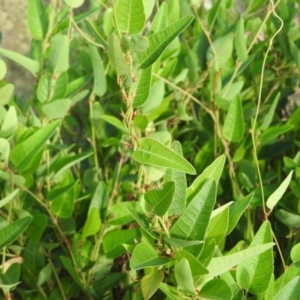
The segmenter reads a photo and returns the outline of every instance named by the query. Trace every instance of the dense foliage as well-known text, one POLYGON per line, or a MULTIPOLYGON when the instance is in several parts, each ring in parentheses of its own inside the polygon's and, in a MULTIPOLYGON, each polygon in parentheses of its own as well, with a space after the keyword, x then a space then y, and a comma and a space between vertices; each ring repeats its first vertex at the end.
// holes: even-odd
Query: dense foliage
POLYGON ((83 0, 54 0, 47 6, 40 0, 28 0, 28 25, 32 36, 31 49, 27 57, 0 47, 0 209, 0 247, 1 253, 0 286, 6 299, 194 299, 248 299, 283 300, 300 299, 300 184, 300 138, 299 78, 300 60, 299 0, 247 0, 243 1, 225 0, 138 0, 92 1, 82 10, 83 0), (14 84, 6 80, 7 60, 13 61, 32 73, 36 80, 31 99, 23 99, 14 93, 14 84))

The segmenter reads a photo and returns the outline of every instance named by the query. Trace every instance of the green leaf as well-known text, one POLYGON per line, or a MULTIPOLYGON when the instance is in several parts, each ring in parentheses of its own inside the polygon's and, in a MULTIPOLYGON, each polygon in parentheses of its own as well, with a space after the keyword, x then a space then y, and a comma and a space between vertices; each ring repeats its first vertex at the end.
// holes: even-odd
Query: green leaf
POLYGON ((177 284, 177 288, 185 293, 189 295, 194 295, 195 291, 191 269, 188 261, 186 258, 182 258, 180 261, 175 263, 175 276, 177 284))
POLYGON ((48 264, 46 266, 42 268, 38 276, 37 282, 37 286, 39 287, 43 285, 43 284, 47 282, 51 279, 52 271, 51 266, 52 265, 48 264))
POLYGON ((252 199, 253 199, 253 194, 250 194, 242 199, 235 202, 229 207, 229 222, 228 226, 227 235, 234 229, 239 220, 243 213, 249 205, 250 204, 252 199))
POLYGON ((191 246, 198 245, 203 243, 203 241, 189 241, 181 239, 165 237, 164 240, 167 243, 172 247, 176 249, 178 248, 182 248, 191 246))
POLYGON ((190 203, 191 201, 201 189, 206 181, 210 179, 213 179, 218 183, 223 170, 226 158, 225 155, 221 155, 210 165, 196 178, 190 187, 188 187, 187 192, 187 203, 190 203))
POLYGON ((274 243, 268 243, 266 244, 260 245, 249 248, 235 253, 220 257, 213 257, 207 267, 209 271, 208 277, 213 278, 218 276, 226 272, 235 266, 256 256, 270 249, 274 246, 274 243))
POLYGON ((90 35, 94 38, 96 42, 102 45, 106 50, 108 49, 108 45, 106 41, 104 39, 100 34, 98 31, 97 26, 96 24, 86 19, 84 19, 84 22, 90 35))
POLYGON ((60 123, 59 121, 55 121, 44 127, 40 129, 32 135, 27 139, 21 143, 16 145, 11 151, 10 158, 11 162, 13 163, 19 172, 24 172, 30 165, 32 160, 34 160, 36 153, 42 150, 44 146, 50 137, 54 134, 56 129, 60 123))
POLYGON ((18 118, 16 109, 14 106, 10 106, 6 114, 3 122, 1 128, 0 135, 3 137, 8 137, 12 135, 17 132, 18 126, 18 118))
POLYGON ((83 287, 83 283, 82 283, 80 278, 78 274, 72 264, 72 262, 70 258, 65 256, 59 256, 59 258, 63 265, 74 280, 82 289, 83 287))
POLYGON ((147 192, 146 192, 144 196, 147 203, 151 205, 154 209, 155 214, 159 216, 162 216, 167 212, 170 205, 172 201, 175 190, 175 183, 172 181, 168 182, 166 182, 163 186, 161 190, 158 190, 154 189, 147 192))
MULTIPOLYGON (((176 214, 180 215, 182 213, 185 208, 186 204, 186 189, 187 185, 186 181, 186 177, 185 173, 178 171, 179 170, 167 169, 165 177, 165 181, 174 181, 175 183, 175 190, 172 202, 168 210, 168 215, 171 216, 176 214)), ((183 156, 182 148, 180 142, 176 141, 174 141, 172 145, 175 152, 180 155, 183 156)))
POLYGON ((118 29, 122 32, 132 34, 138 33, 142 31, 144 27, 145 21, 145 16, 143 2, 142 0, 119 0, 115 9, 115 17, 118 29))
POLYGON ((232 292, 230 287, 224 280, 217 278, 209 281, 202 287, 198 295, 202 298, 206 299, 221 300, 228 299, 228 300, 232 299, 232 292))
POLYGON ((106 92, 107 88, 107 84, 106 79, 104 67, 100 55, 96 46, 89 44, 89 52, 93 67, 94 90, 95 95, 99 96, 99 97, 103 96, 106 92))
POLYGON ((300 243, 296 243, 298 244, 294 245, 291 251, 290 256, 293 262, 295 263, 299 261, 300 261, 300 243))
POLYGON ((160 56, 164 52, 167 47, 193 20, 193 16, 189 15, 184 17, 162 30, 149 36, 149 47, 146 53, 140 54, 138 56, 138 60, 140 63, 140 68, 145 69, 151 66, 160 56))
POLYGON ((147 100, 149 96, 150 92, 151 81, 152 73, 152 67, 148 67, 150 68, 139 70, 135 83, 133 85, 133 91, 135 95, 133 106, 135 107, 139 107, 143 105, 147 100))
POLYGON ((216 182, 210 179, 210 180, 206 182, 200 191, 198 192, 190 203, 176 222, 171 228, 170 233, 171 237, 187 240, 204 240, 206 229, 207 229, 211 213, 213 209, 216 199, 216 182))
POLYGON ((245 129, 244 121, 242 104, 240 99, 241 98, 237 97, 232 100, 232 101, 230 105, 229 110, 225 119, 224 125, 222 131, 224 138, 231 142, 239 142, 243 138, 245 129))
POLYGON ((32 217, 30 216, 26 216, 11 223, 0 229, 0 250, 1 250, 5 247, 10 244, 14 241, 25 231, 27 227, 30 223, 32 219, 32 217))
POLYGON ((137 150, 133 152, 132 157, 135 160, 140 163, 152 165, 160 167, 175 169, 179 171, 184 172, 190 174, 196 174, 194 167, 186 160, 181 156, 156 140, 149 138, 143 138, 139 140, 139 141, 137 150))
POLYGON ((217 63, 218 67, 223 68, 227 62, 228 62, 232 55, 233 45, 233 33, 229 33, 229 34, 214 41, 211 47, 210 46, 208 50, 206 55, 208 61, 213 60, 217 63))
MULTIPOLYGON (((255 295, 259 295, 265 292, 269 285, 273 271, 273 250, 269 249, 261 254, 254 257, 238 265, 236 270, 237 282, 241 287, 255 295)), ((271 226, 269 221, 265 221, 261 226, 259 230, 256 234, 248 249, 250 249, 255 246, 263 245, 273 241, 271 226)))
POLYGON ((48 26, 48 16, 42 0, 29 0, 28 3, 28 17, 29 29, 32 36, 35 40, 43 40, 47 32, 48 26))
POLYGON ((155 4, 155 0, 143 0, 143 3, 145 14, 146 19, 148 19, 150 16, 153 10, 155 4))
POLYGON ((278 102, 279 99, 281 94, 279 93, 277 93, 267 114, 265 115, 264 116, 262 126, 261 124, 260 129, 264 131, 264 130, 268 129, 271 123, 277 106, 278 102))
POLYGON ((135 209, 137 208, 133 206, 132 203, 125 203, 125 206, 129 212, 139 225, 149 234, 152 238, 157 239, 157 238, 156 234, 153 233, 150 228, 151 221, 143 214, 142 214, 135 209))
POLYGON ((130 69, 127 63, 126 63, 124 55, 121 48, 119 39, 118 38, 115 34, 113 34, 109 37, 108 44, 108 55, 112 65, 115 68, 118 75, 126 75, 130 74, 130 69))
POLYGON ((108 232, 104 237, 103 242, 103 250, 106 255, 107 258, 111 258, 115 259, 115 258, 120 256, 121 255, 125 252, 125 248, 121 245, 126 244, 134 244, 134 241, 139 238, 140 234, 140 229, 134 228, 136 229, 128 229, 113 231, 108 232))
POLYGON ((81 6, 82 4, 83 6, 84 0, 64 0, 65 3, 72 8, 77 8, 81 6))
POLYGON ((26 69, 34 75, 39 72, 40 66, 39 62, 35 61, 24 56, 15 52, 1 48, 0 49, 0 54, 1 54, 8 58, 17 63, 26 69))
POLYGON ((155 249, 149 244, 145 242, 142 242, 136 246, 132 254, 132 256, 130 262, 130 268, 134 270, 139 270, 144 268, 161 266, 167 264, 170 260, 162 257, 158 257, 158 256, 155 249))
POLYGON ((101 224, 100 214, 98 209, 96 208, 92 208, 90 212, 89 212, 85 223, 83 228, 82 237, 84 241, 86 238, 86 237, 94 235, 100 230, 101 224))
POLYGON ((2 80, 5 76, 7 72, 7 69, 6 64, 1 58, 0 60, 0 80, 2 80))
POLYGON ((72 103, 70 99, 59 99, 43 105, 42 110, 45 115, 49 118, 49 120, 57 119, 61 119, 64 118, 69 111, 72 103))
POLYGON ((297 300, 299 299, 300 291, 300 277, 298 276, 294 278, 279 291, 273 298, 273 300, 297 300))
POLYGON ((284 181, 280 184, 280 185, 269 197, 266 202, 267 207, 271 210, 273 210, 274 207, 282 197, 289 185, 293 174, 293 171, 291 171, 284 181))
POLYGON ((10 154, 10 145, 7 139, 1 138, 0 139, 0 161, 5 161, 6 163, 8 159, 10 154))
POLYGON ((53 69, 54 74, 55 73, 59 73, 66 72, 69 68, 69 41, 67 36, 59 33, 52 38, 53 47, 51 53, 51 57, 53 69))
POLYGON ((275 217, 281 222, 289 227, 294 228, 296 228, 300 226, 300 216, 297 214, 291 213, 283 209, 280 209, 275 212, 275 217))
POLYGON ((1 208, 11 201, 13 199, 14 199, 17 194, 18 194, 19 190, 20 189, 17 189, 15 190, 10 194, 1 200, 0 201, 0 208, 1 208))
POLYGON ((116 118, 116 117, 108 115, 100 115, 99 118, 103 120, 112 125, 118 129, 124 132, 124 133, 128 133, 128 131, 126 127, 123 123, 123 122, 116 118))
POLYGON ((240 61, 244 62, 248 59, 247 46, 246 42, 247 40, 245 36, 244 23, 244 22, 243 18, 240 18, 236 26, 235 37, 235 47, 237 54, 238 57, 240 61))
POLYGON ((154 270, 149 274, 144 276, 141 281, 141 287, 144 299, 147 300, 151 298, 157 290, 163 280, 164 276, 164 274, 162 270, 154 270))
POLYGON ((38 100, 42 103, 46 102, 49 98, 51 90, 51 78, 49 74, 45 73, 46 74, 43 74, 38 83, 37 90, 37 94, 38 100))
POLYGON ((271 144, 269 143, 274 143, 275 141, 278 137, 286 132, 287 132, 294 128, 294 125, 286 124, 282 125, 274 126, 268 128, 260 135, 259 140, 261 146, 264 145, 271 144))
POLYGON ((14 85, 9 83, 4 86, 0 88, 0 105, 7 105, 9 102, 13 94, 14 90, 14 85))
POLYGON ((157 32, 161 30, 166 27, 167 21, 166 15, 167 15, 168 4, 166 2, 162 2, 159 7, 159 8, 154 16, 151 26, 151 30, 152 30, 155 32, 157 32))
POLYGON ((173 300, 182 300, 182 297, 180 296, 179 295, 176 288, 168 285, 162 282, 160 285, 159 289, 168 296, 168 299, 173 300))
POLYGON ((48 223, 48 219, 46 215, 42 214, 35 214, 31 222, 28 227, 27 231, 26 232, 30 240, 30 241, 35 243, 39 241, 41 238, 46 228, 48 223))

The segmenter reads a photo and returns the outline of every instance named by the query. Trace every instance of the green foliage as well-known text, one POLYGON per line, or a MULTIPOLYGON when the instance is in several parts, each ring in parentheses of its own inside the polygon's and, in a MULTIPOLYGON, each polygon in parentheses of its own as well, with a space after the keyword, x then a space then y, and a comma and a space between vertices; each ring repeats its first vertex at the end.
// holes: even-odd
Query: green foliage
POLYGON ((46 7, 42 0, 29 0, 28 5, 28 25, 32 39, 30 53, 27 57, 0 47, 0 209, 0 243, 1 257, 0 288, 5 299, 178 299, 262 300, 299 298, 300 163, 299 120, 299 21, 296 14, 300 1, 285 0, 267 4, 263 1, 246 1, 239 3, 232 1, 211 0, 212 8, 198 0, 170 1, 140 0, 97 1, 67 0, 52 1, 46 7), (15 93, 14 84, 8 81, 8 59, 20 65, 36 78, 31 98, 25 99, 15 93))

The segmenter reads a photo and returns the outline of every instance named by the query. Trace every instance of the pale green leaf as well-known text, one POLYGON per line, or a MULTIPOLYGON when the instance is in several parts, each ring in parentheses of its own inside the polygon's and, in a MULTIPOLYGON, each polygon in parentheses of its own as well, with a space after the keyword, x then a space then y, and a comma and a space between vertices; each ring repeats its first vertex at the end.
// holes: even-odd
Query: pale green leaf
POLYGON ((6 114, 3 122, 1 128, 0 135, 3 137, 8 137, 12 135, 17 132, 18 126, 18 119, 17 112, 15 106, 10 106, 6 114))
POLYGON ((246 42, 247 40, 245 34, 244 26, 244 22, 243 18, 240 18, 236 26, 235 37, 235 47, 238 58, 240 61, 244 62, 248 59, 247 46, 246 42))
POLYGON ((155 214, 159 216, 163 216, 167 211, 172 201, 175 190, 175 184, 173 181, 169 181, 164 184, 161 190, 153 189, 147 192, 146 192, 144 196, 146 201, 149 205, 153 207, 155 214))
POLYGON ((202 287, 198 295, 202 298, 207 299, 220 300, 224 300, 224 299, 228 300, 232 299, 232 292, 230 287, 224 280, 217 278, 209 281, 202 287))
POLYGON ((125 57, 122 51, 118 37, 114 34, 113 34, 109 37, 108 44, 108 55, 111 63, 114 68, 115 68, 118 75, 126 75, 130 74, 130 69, 128 65, 125 60, 125 57))
POLYGON ((152 13, 155 3, 155 0, 143 0, 143 3, 145 15, 146 21, 149 18, 152 13))
POLYGON ((0 88, 0 105, 7 105, 9 102, 13 94, 14 90, 14 85, 9 83, 4 86, 0 88))
POLYGON ((294 245, 291 251, 291 252, 290 256, 293 262, 295 263, 299 261, 300 261, 300 243, 296 243, 298 244, 294 245))
POLYGON ((145 53, 147 50, 149 46, 149 39, 145 36, 137 35, 133 35, 131 38, 130 47, 132 52, 139 53, 145 53))
POLYGON ((128 133, 128 131, 126 127, 123 123, 123 122, 116 118, 116 117, 108 115, 100 115, 99 118, 103 120, 112 125, 118 129, 124 132, 124 133, 128 133))
POLYGON ((38 100, 42 103, 46 102, 49 98, 51 90, 51 78, 49 74, 45 73, 46 74, 43 74, 38 83, 37 90, 37 94, 38 100))
POLYGON ((134 151, 132 155, 133 159, 140 163, 152 165, 160 167, 175 169, 179 171, 184 172, 190 174, 196 174, 194 167, 186 160, 181 156, 159 142, 151 138, 141 138, 138 144, 138 150, 134 151))
POLYGON ((106 50, 108 49, 108 45, 106 41, 104 39, 100 34, 98 31, 97 25, 89 20, 85 19, 84 21, 85 25, 86 23, 87 29, 89 33, 95 40, 97 42, 103 46, 106 50))
POLYGON ((19 189, 14 190, 11 194, 10 194, 1 200, 0 201, 0 208, 1 208, 11 201, 18 193, 19 191, 19 189))
MULTIPOLYGON (((237 282, 241 287, 255 295, 259 295, 265 292, 269 285, 273 271, 273 251, 274 250, 270 249, 238 265, 236 270, 237 282)), ((248 249, 257 246, 272 242, 273 239, 272 234, 271 226, 269 221, 265 221, 261 226, 259 230, 256 234, 248 249)))
POLYGON ((51 59, 54 73, 59 73, 66 72, 69 68, 69 41, 67 36, 59 33, 52 38, 53 47, 52 48, 51 55, 51 59))
POLYGON ((240 98, 236 97, 237 98, 233 99, 230 105, 229 110, 225 119, 224 125, 222 131, 224 138, 231 142, 239 142, 243 138, 245 129, 244 121, 242 104, 240 98))
POLYGON ((122 32, 132 34, 138 33, 142 31, 144 27, 145 21, 145 15, 144 11, 143 0, 119 0, 115 9, 115 16, 118 29, 122 32))
POLYGON ((47 32, 48 26, 48 16, 42 0, 29 0, 28 3, 28 19, 29 29, 32 36, 35 40, 43 40, 47 32))
POLYGON ((94 235, 100 230, 101 224, 100 214, 98 209, 96 208, 92 208, 90 212, 89 212, 85 223, 83 228, 82 237, 84 241, 86 238, 86 237, 94 235))
POLYGON ((146 53, 138 55, 138 59, 140 63, 140 68, 145 69, 152 65, 160 56, 164 52, 167 47, 193 20, 193 16, 189 15, 184 17, 162 30, 149 36, 149 47, 146 53))
POLYGON ((195 291, 191 269, 188 261, 186 258, 182 258, 180 261, 175 263, 175 276, 177 284, 177 288, 182 291, 186 294, 190 295, 194 295, 195 291))
POLYGON ((104 67, 100 55, 96 46, 89 44, 89 52, 93 67, 94 91, 95 95, 99 96, 100 97, 104 95, 106 91, 107 87, 107 85, 104 67))
POLYGON ((30 166, 31 162, 34 158, 37 152, 41 151, 45 144, 51 136, 55 133, 56 129, 60 123, 59 121, 55 121, 44 127, 40 129, 23 142, 17 145, 11 150, 10 157, 11 162, 13 163, 19 172, 25 171, 28 166, 30 166))
POLYGON ((49 120, 57 119, 61 119, 64 118, 69 111, 72 103, 70 99, 59 99, 43 105, 42 110, 45 115, 49 118, 49 120))
POLYGON ((181 239, 166 237, 165 236, 164 241, 167 243, 172 247, 176 249, 178 248, 182 248, 191 246, 198 245, 203 243, 203 241, 189 241, 181 239))
POLYGON ((72 8, 77 8, 81 6, 82 4, 83 6, 84 0, 64 0, 65 3, 72 8))
POLYGON ((289 185, 293 174, 293 172, 292 170, 289 174, 276 190, 270 195, 266 202, 267 207, 271 210, 273 210, 274 207, 282 197, 289 185))
POLYGON ((9 157, 10 153, 10 144, 7 139, 1 138, 0 139, 0 161, 7 161, 9 157))
POLYGON ((210 179, 210 180, 206 182, 202 188, 195 196, 179 218, 176 222, 171 228, 170 233, 171 237, 188 240, 204 240, 206 229, 207 229, 211 213, 213 209, 216 199, 216 182, 210 179))
POLYGON ((168 6, 166 2, 162 2, 158 10, 155 15, 151 25, 151 30, 154 30, 152 31, 157 32, 165 28, 167 23, 167 18, 166 18, 168 6))
POLYGON ((52 273, 52 269, 50 264, 48 264, 44 267, 43 267, 39 273, 37 281, 37 286, 39 287, 50 280, 51 278, 52 273))
POLYGON ((7 69, 6 64, 1 58, 0 60, 0 80, 2 80, 5 76, 7 72, 7 69))
POLYGON ((277 209, 275 213, 275 217, 281 222, 289 227, 294 228, 296 228, 300 226, 300 215, 289 212, 283 209, 277 209))
POLYGON ((281 94, 279 93, 277 93, 268 112, 265 116, 264 114, 263 122, 261 126, 260 125, 260 129, 264 131, 264 130, 268 129, 271 123, 277 106, 278 102, 279 99, 281 94))
POLYGON ((39 72, 40 66, 39 62, 35 61, 24 56, 15 52, 1 48, 0 49, 0 54, 1 54, 8 58, 17 63, 29 71, 34 75, 39 72))
POLYGON ((26 216, 11 223, 0 229, 0 250, 1 250, 6 246, 10 244, 18 238, 26 229, 30 222, 31 222, 32 218, 31 216, 26 216))
POLYGON ((252 247, 235 253, 220 257, 213 257, 207 267, 209 271, 208 277, 211 278, 216 277, 226 272, 237 265, 254 257, 270 249, 274 246, 274 243, 269 243, 261 245, 252 247))
POLYGON ((294 278, 279 291, 273 298, 273 300, 297 300, 299 299, 300 291, 300 277, 298 276, 294 278))
POLYGON ((132 256, 130 262, 130 268, 134 270, 137 270, 149 267, 152 267, 161 266, 166 264, 170 261, 167 259, 162 257, 158 257, 156 250, 149 244, 145 242, 142 242, 136 246, 132 254, 132 256))
POLYGON ((147 100, 149 96, 150 92, 151 81, 152 73, 152 67, 148 67, 150 68, 144 69, 139 71, 134 84, 133 85, 133 91, 135 95, 134 100, 133 106, 136 107, 142 106, 147 100))
POLYGON ((180 297, 176 288, 168 285, 162 282, 160 285, 159 289, 168 296, 168 299, 173 300, 182 300, 182 299, 181 295, 180 297))
POLYGON ((58 77, 58 78, 55 76, 52 77, 52 94, 50 94, 51 98, 51 100, 63 99, 67 91, 68 87, 68 73, 66 72, 62 72, 58 77))
POLYGON ((151 298, 157 290, 163 280, 164 276, 164 274, 162 270, 155 270, 149 274, 144 276, 141 281, 141 287, 144 299, 147 300, 151 298))

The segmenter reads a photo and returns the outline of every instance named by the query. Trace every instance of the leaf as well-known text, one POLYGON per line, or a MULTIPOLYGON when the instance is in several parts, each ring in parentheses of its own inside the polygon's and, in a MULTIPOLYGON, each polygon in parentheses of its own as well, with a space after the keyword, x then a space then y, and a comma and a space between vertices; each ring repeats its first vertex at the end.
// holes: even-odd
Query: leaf
POLYGON ((86 237, 94 235, 100 230, 101 224, 100 214, 98 209, 96 208, 92 208, 90 212, 89 212, 85 223, 83 229, 82 235, 82 239, 85 240, 86 238, 86 237))
POLYGON ((145 21, 145 16, 143 2, 142 0, 119 0, 115 9, 115 17, 118 29, 122 32, 132 34, 138 33, 142 31, 144 27, 145 21))
POLYGON ((208 180, 204 185, 200 191, 196 195, 173 226, 171 227, 170 232, 171 237, 187 240, 204 240, 206 229, 207 229, 211 213, 213 209, 216 199, 216 184, 214 180, 208 180))
POLYGON ((37 282, 37 286, 39 287, 43 285, 45 283, 49 281, 47 280, 50 280, 52 273, 51 265, 49 264, 46 265, 46 266, 42 268, 38 276, 37 282))
POLYGON ((25 231, 27 227, 30 223, 32 219, 32 217, 30 216, 26 216, 11 223, 0 229, 0 250, 1 250, 5 247, 10 244, 14 241, 25 231))
POLYGON ((1 128, 0 134, 4 137, 8 137, 12 135, 17 132, 18 126, 18 118, 16 109, 14 106, 10 106, 6 114, 3 122, 1 128))
POLYGON ((18 194, 19 190, 20 189, 17 189, 15 190, 10 194, 1 200, 0 201, 0 208, 2 208, 3 207, 13 199, 14 199, 17 194, 18 194))
POLYGON ((5 63, 1 58, 0 60, 0 80, 1 80, 5 77, 7 72, 7 68, 5 63))
POLYGON ((164 52, 167 47, 193 20, 193 15, 189 15, 184 17, 162 30, 149 36, 149 47, 146 53, 138 54, 138 60, 140 63, 140 68, 145 69, 151 66, 160 56, 164 52))
POLYGON ((167 212, 170 205, 172 201, 175 190, 175 183, 172 181, 168 182, 166 182, 163 186, 161 190, 158 190, 154 189, 149 191, 145 193, 144 198, 145 196, 145 201, 152 206, 156 215, 161 216, 162 216, 167 212))
POLYGON ((274 246, 274 243, 269 243, 261 245, 252 247, 235 253, 220 257, 213 257, 207 267, 209 271, 207 278, 213 278, 218 276, 226 272, 235 266, 256 256, 270 249, 274 246))
POLYGON ((282 125, 274 126, 268 128, 260 135, 259 140, 260 145, 266 145, 272 143, 276 142, 275 141, 278 137, 286 132, 287 132, 294 128, 294 125, 286 124, 282 125))
POLYGON ((59 73, 66 72, 69 68, 69 41, 67 36, 60 33, 57 33, 52 39, 53 46, 52 48, 51 55, 51 59, 54 73, 59 73))
POLYGON ((244 22, 243 18, 240 18, 236 26, 235 37, 235 46, 238 58, 240 61, 244 62, 248 59, 247 46, 246 42, 247 40, 245 36, 244 23, 244 22))
POLYGON ((106 41, 104 39, 100 34, 97 29, 97 25, 86 19, 84 19, 84 22, 87 28, 87 29, 92 37, 94 37, 94 40, 103 46, 106 50, 108 49, 108 45, 106 41))
POLYGON ((300 216, 297 214, 291 213, 283 209, 276 210, 275 215, 275 216, 278 220, 284 224, 289 227, 294 228, 300 227, 300 216))
POLYGON ((229 34, 214 41, 212 45, 207 51, 206 58, 207 56, 207 61, 209 61, 213 60, 217 63, 218 67, 223 68, 227 62, 228 62, 232 55, 233 45, 233 33, 229 33, 229 34))
POLYGON ((162 167, 174 169, 190 174, 196 174, 194 167, 186 160, 181 156, 175 152, 165 146, 156 140, 149 138, 143 138, 139 140, 139 141, 137 150, 133 152, 132 157, 135 160, 140 163, 152 165, 162 167))
POLYGON ((24 56, 15 52, 1 48, 0 49, 0 54, 1 54, 17 63, 26 69, 34 75, 39 72, 40 66, 39 62, 35 61, 24 56))
POLYGON ((12 97, 14 90, 14 85, 9 83, 4 86, 0 88, 0 105, 7 105, 12 97))
POLYGON ((189 295, 194 295, 195 293, 195 289, 194 287, 192 275, 189 263, 187 259, 183 257, 180 261, 175 263, 175 276, 177 284, 177 288, 185 293, 189 295))
POLYGON ((60 123, 59 121, 55 121, 44 127, 40 129, 24 141, 21 143, 16 145, 11 151, 10 158, 11 162, 15 165, 16 169, 21 173, 25 171, 29 167, 31 162, 34 158, 37 152, 41 151, 48 140, 54 133, 56 129, 60 123))
MULTIPOLYGON (((241 287, 255 295, 259 295, 265 292, 269 285, 273 271, 273 251, 274 250, 270 249, 238 265, 236 270, 237 282, 241 287)), ((250 249, 255 246, 263 245, 270 242, 273 240, 271 228, 269 221, 265 221, 261 226, 259 230, 256 234, 248 249, 250 249)))
POLYGON ((139 270, 144 268, 160 266, 167 264, 170 260, 162 257, 158 257, 158 256, 155 249, 149 244, 145 242, 142 242, 136 246, 132 254, 132 256, 130 262, 130 268, 134 270, 139 270))
POLYGON ((168 299, 173 300, 182 300, 182 297, 180 296, 179 295, 176 288, 168 285, 162 282, 159 287, 161 291, 163 291, 168 297, 168 299))
POLYGON ((105 72, 102 60, 99 54, 97 47, 93 45, 89 44, 89 54, 92 62, 93 68, 94 89, 93 90, 95 94, 96 95, 100 97, 104 95, 106 93, 107 87, 105 72))
POLYGON ((195 196, 201 189, 206 181, 210 179, 213 179, 218 183, 223 170, 226 158, 225 155, 221 155, 198 176, 194 181, 190 187, 188 187, 187 192, 187 203, 190 203, 191 201, 195 196))
POLYGON ((98 117, 103 120, 112 125, 118 129, 124 132, 124 133, 128 133, 128 131, 126 127, 123 123, 123 122, 116 118, 116 117, 108 115, 102 115, 98 117))
POLYGON ((139 107, 143 105, 147 100, 149 96, 150 92, 151 81, 152 71, 152 67, 148 67, 150 68, 144 69, 139 71, 135 82, 133 85, 133 91, 135 94, 133 106, 135 107, 139 107))
POLYGON ((154 16, 151 26, 151 30, 152 30, 155 32, 157 32, 161 30, 166 27, 167 21, 166 15, 167 15, 168 4, 166 2, 162 2, 159 7, 155 15, 154 16))
POLYGON ((42 214, 35 214, 31 222, 28 227, 27 231, 26 232, 30 240, 30 241, 35 243, 39 241, 41 238, 46 228, 48 223, 48 219, 46 215, 42 214))
POLYGON ((293 262, 295 263, 299 261, 300 261, 300 243, 297 243, 296 246, 295 244, 291 250, 290 256, 293 262))
POLYGON ((65 268, 77 284, 82 288, 83 288, 83 283, 82 283, 80 278, 74 267, 73 267, 71 259, 68 257, 60 255, 59 258, 65 268))
POLYGON ((140 237, 140 229, 136 228, 134 229, 126 229, 114 231, 111 231, 106 234, 105 235, 103 239, 103 250, 106 255, 107 258, 111 258, 114 259, 118 257, 124 253, 125 251, 125 247, 124 249, 123 244, 134 244, 134 241, 140 237))
POLYGON ((164 276, 164 274, 162 270, 154 270, 149 274, 144 276, 141 281, 141 287, 144 299, 147 300, 151 298, 157 290, 163 280, 164 276))
POLYGON ((297 300, 299 299, 300 289, 300 277, 298 276, 294 278, 279 291, 273 298, 273 300, 297 300))
POLYGON ((232 292, 230 287, 224 280, 217 278, 209 281, 202 287, 198 295, 202 298, 207 299, 220 300, 229 299, 227 300, 232 299, 232 292))
POLYGON ((146 19, 148 19, 150 16, 153 10, 155 4, 155 0, 143 0, 143 3, 145 14, 146 19))
POLYGON ((43 105, 42 110, 45 115, 49 118, 49 120, 57 119, 61 119, 64 118, 69 111, 72 103, 70 99, 59 99, 43 105))
POLYGON ((293 174, 293 169, 286 178, 280 185, 269 197, 266 202, 267 207, 272 211, 275 206, 282 197, 289 185, 293 174))
POLYGON ((118 75, 126 75, 130 74, 130 69, 127 63, 126 63, 124 55, 122 51, 118 37, 114 34, 113 34, 109 37, 108 44, 108 55, 111 63, 114 68, 115 68, 118 75))
POLYGON ((51 90, 51 78, 49 74, 45 73, 46 74, 43 74, 38 83, 37 90, 37 94, 38 100, 42 103, 46 102, 49 98, 51 90))
POLYGON ((28 3, 28 19, 29 29, 32 36, 35 40, 43 40, 47 32, 48 26, 48 16, 42 0, 29 0, 28 3))
MULTIPOLYGON (((172 202, 168 210, 168 215, 171 216, 176 214, 180 215, 183 211, 185 209, 186 203, 186 187, 187 189, 186 177, 185 173, 178 171, 179 170, 167 169, 165 177, 165 181, 174 181, 175 183, 175 190, 172 202)), ((180 142, 176 141, 174 141, 172 145, 175 152, 180 155, 183 156, 182 148, 180 142)))
POLYGON ((6 163, 9 157, 10 151, 10 145, 7 139, 1 138, 0 139, 0 161, 5 161, 6 163))
POLYGON ((267 114, 264 116, 262 126, 261 124, 260 129, 264 131, 264 130, 268 129, 271 123, 277 106, 278 102, 279 99, 281 94, 279 93, 277 93, 267 114))
POLYGON ((164 241, 167 243, 172 247, 176 249, 181 248, 197 245, 201 244, 204 242, 202 241, 189 241, 181 239, 166 237, 165 236, 164 241))
POLYGON ((234 229, 238 221, 244 212, 251 202, 253 198, 253 194, 250 194, 242 199, 235 202, 229 207, 229 222, 228 226, 227 235, 234 229))
POLYGON ((84 0, 64 0, 65 3, 72 8, 77 8, 81 6, 82 4, 83 6, 84 0))
POLYGON ((232 101, 230 105, 229 110, 226 116, 224 124, 222 131, 224 138, 231 142, 239 142, 243 138, 245 129, 244 121, 243 112, 241 101, 239 97, 235 97, 232 101))

